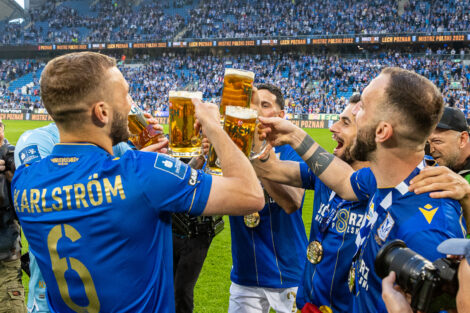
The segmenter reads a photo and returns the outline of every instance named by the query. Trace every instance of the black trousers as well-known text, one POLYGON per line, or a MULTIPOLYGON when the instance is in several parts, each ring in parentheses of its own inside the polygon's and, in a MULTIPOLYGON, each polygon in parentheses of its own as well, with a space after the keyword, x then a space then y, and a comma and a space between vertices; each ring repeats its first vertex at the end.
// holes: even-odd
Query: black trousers
POLYGON ((174 289, 176 313, 189 313, 193 312, 194 304, 194 288, 201 270, 213 237, 204 234, 194 238, 183 238, 177 235, 173 234, 173 258, 174 280, 174 289))

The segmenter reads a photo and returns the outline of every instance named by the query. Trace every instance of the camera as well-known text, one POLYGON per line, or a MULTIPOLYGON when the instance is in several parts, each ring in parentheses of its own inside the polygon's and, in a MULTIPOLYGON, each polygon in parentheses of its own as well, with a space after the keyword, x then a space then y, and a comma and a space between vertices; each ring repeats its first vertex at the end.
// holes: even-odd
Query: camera
POLYGON ((455 300, 458 288, 457 270, 459 263, 458 261, 446 258, 441 258, 431 262, 412 250, 408 248, 404 242, 400 240, 394 240, 381 248, 375 260, 375 270, 378 276, 383 279, 393 270, 396 274, 396 282, 401 287, 404 292, 411 294, 411 306, 414 311, 418 310, 425 312, 438 312, 442 309, 450 309, 456 307, 455 300))
POLYGON ((4 160, 5 162, 5 171, 9 171, 14 172, 15 170, 14 154, 15 146, 11 145, 7 143, 4 143, 0 148, 0 159, 4 160))

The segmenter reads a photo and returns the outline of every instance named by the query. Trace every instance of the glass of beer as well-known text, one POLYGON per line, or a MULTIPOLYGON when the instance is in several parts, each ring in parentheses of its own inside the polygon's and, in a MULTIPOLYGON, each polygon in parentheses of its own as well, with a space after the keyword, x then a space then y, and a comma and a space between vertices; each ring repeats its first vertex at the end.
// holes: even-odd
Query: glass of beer
POLYGON ((140 150, 141 149, 152 144, 158 143, 160 138, 164 135, 162 132, 154 129, 153 126, 148 123, 143 111, 134 103, 132 103, 131 109, 128 115, 128 126, 130 134, 129 139, 136 148, 140 150))
POLYGON ((192 98, 196 98, 202 100, 202 92, 176 91, 170 91, 169 96, 170 105, 169 112, 169 154, 175 157, 191 157, 200 155, 202 152, 202 138, 201 134, 196 132, 194 125, 196 119, 195 114, 195 108, 191 100, 192 98))
POLYGON ((220 162, 213 146, 211 145, 208 156, 206 168, 206 173, 208 173, 212 175, 221 176, 223 175, 222 170, 220 164, 220 162))
MULTIPOLYGON (((224 124, 224 130, 243 153, 251 160, 260 156, 264 151, 266 147, 266 142, 264 142, 259 152, 254 151, 256 128, 258 123, 257 119, 258 115, 257 111, 252 109, 235 106, 227 106, 224 124)), ((207 162, 206 172, 213 175, 222 175, 222 171, 220 167, 220 162, 213 147, 211 147, 208 158, 208 164, 207 162)))
POLYGON ((224 84, 221 102, 220 105, 220 112, 221 120, 223 120, 227 106, 232 106, 249 107, 251 102, 253 82, 255 76, 254 72, 243 70, 227 68, 224 75, 224 84))

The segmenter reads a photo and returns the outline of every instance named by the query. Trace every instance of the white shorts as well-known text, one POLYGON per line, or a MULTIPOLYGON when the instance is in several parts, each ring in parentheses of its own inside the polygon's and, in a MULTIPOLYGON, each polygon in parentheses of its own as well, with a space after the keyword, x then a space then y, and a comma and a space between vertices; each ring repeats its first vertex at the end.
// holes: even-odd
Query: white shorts
POLYGON ((271 306, 277 313, 288 313, 297 312, 296 303, 295 304, 296 299, 297 287, 285 288, 268 288, 243 286, 232 282, 230 289, 230 296, 228 313, 268 313, 271 306))

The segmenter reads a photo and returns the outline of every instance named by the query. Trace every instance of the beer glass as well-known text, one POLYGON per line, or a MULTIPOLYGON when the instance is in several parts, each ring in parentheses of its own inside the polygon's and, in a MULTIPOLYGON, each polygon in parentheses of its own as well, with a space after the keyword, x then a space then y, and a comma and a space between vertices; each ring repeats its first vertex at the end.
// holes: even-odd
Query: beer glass
POLYGON ((191 157, 200 155, 202 152, 202 138, 200 134, 196 132, 194 125, 196 117, 195 116, 195 108, 191 100, 192 98, 196 98, 202 100, 202 92, 176 91, 170 91, 169 96, 170 105, 169 114, 169 154, 175 157, 191 157))
MULTIPOLYGON (((266 142, 264 142, 259 152, 253 151, 254 147, 254 140, 256 133, 256 128, 258 123, 257 119, 258 115, 257 111, 252 109, 235 106, 227 106, 224 124, 224 130, 243 153, 251 160, 260 156, 264 151, 266 147, 266 142)), ((206 172, 213 175, 222 175, 222 171, 220 167, 220 163, 213 147, 211 147, 209 154, 206 172)))
POLYGON ((252 92, 253 83, 255 74, 250 71, 228 68, 226 68, 224 76, 224 84, 221 102, 219 107, 220 112, 221 120, 223 120, 227 106, 232 106, 249 107, 251 102, 252 92))
POLYGON ((148 123, 143 111, 134 103, 132 103, 131 109, 128 115, 128 126, 130 134, 129 140, 131 141, 136 148, 140 150, 142 148, 148 146, 152 144, 158 143, 159 139, 163 136, 162 132, 154 129, 153 126, 148 123))

